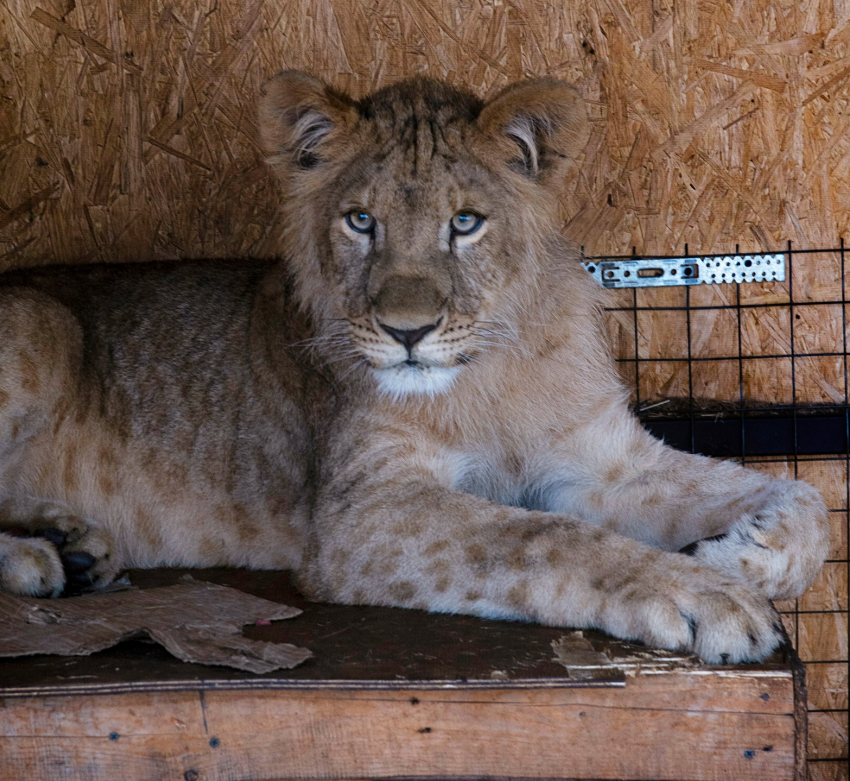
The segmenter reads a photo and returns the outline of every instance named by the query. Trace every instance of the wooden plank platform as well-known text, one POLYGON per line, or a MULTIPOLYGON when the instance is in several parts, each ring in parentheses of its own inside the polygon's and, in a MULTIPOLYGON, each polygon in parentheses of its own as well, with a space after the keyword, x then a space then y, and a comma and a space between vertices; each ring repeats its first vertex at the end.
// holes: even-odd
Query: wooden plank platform
MULTIPOLYGON (((134 640, 88 657, 41 656, 0 661, 0 781, 33 779, 218 781, 292 779, 486 778, 731 780, 804 779, 805 765, 805 688, 802 665, 786 650, 761 665, 710 667, 690 658, 615 641, 601 634, 394 609, 350 607, 308 603, 292 588, 286 573, 204 570, 192 576, 302 608, 303 615, 282 623, 246 628, 245 633, 257 639, 290 642, 310 648, 315 657, 293 670, 267 676, 179 662, 158 646, 134 640)), ((181 571, 132 571, 132 582, 143 588, 176 583, 181 571)))

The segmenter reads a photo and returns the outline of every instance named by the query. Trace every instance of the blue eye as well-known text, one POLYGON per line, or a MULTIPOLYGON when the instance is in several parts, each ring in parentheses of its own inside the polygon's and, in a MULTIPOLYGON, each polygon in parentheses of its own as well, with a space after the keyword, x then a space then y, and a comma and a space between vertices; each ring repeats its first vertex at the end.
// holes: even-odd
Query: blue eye
POLYGON ((457 235, 469 235, 474 233, 480 228, 484 221, 481 216, 469 211, 464 211, 456 213, 450 223, 453 233, 457 235))
POLYGON ((359 210, 355 210, 345 215, 346 224, 355 232, 364 234, 369 233, 375 228, 375 219, 372 215, 365 211, 359 210))

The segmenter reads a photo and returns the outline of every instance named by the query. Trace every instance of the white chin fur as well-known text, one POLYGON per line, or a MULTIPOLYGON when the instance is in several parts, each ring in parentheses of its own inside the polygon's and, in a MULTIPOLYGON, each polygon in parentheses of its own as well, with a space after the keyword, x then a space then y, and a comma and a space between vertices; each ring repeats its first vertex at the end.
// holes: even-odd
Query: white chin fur
POLYGON ((391 397, 395 402, 412 395, 425 395, 432 397, 447 392, 452 385, 461 367, 447 367, 409 366, 405 364, 385 369, 374 370, 380 392, 391 397))

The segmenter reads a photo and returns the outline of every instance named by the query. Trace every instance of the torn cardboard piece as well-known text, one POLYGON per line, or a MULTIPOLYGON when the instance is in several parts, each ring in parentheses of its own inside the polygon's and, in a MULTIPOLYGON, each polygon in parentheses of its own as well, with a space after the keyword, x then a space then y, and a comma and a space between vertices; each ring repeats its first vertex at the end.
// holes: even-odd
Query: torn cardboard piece
POLYGON ((241 629, 246 624, 292 618, 300 614, 302 610, 259 598, 228 587, 197 581, 187 576, 177 586, 94 594, 59 600, 20 598, 0 593, 0 656, 22 656, 36 654, 88 655, 132 638, 149 637, 182 661, 236 668, 255 673, 268 673, 277 669, 294 667, 312 656, 311 651, 290 644, 255 641, 242 636, 241 629))

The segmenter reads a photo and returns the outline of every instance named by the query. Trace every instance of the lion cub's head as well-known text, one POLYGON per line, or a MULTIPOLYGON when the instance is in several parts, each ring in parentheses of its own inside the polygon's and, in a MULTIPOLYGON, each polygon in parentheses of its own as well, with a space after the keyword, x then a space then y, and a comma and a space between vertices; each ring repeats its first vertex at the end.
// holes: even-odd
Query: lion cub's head
POLYGON ((330 348, 349 350, 370 364, 382 390, 395 396, 446 391, 461 368, 516 325, 520 312, 540 296, 548 245, 556 233, 556 194, 567 168, 587 137, 583 103, 573 87, 549 78, 513 84, 488 103, 443 82, 421 78, 401 82, 356 102, 304 73, 288 71, 267 82, 260 106, 260 125, 269 160, 284 185, 285 249, 297 279, 301 299, 313 312, 330 348))

